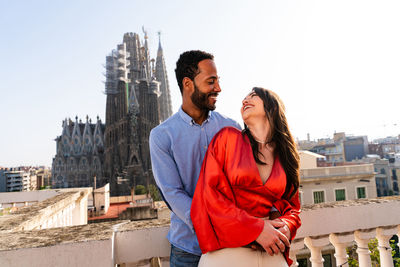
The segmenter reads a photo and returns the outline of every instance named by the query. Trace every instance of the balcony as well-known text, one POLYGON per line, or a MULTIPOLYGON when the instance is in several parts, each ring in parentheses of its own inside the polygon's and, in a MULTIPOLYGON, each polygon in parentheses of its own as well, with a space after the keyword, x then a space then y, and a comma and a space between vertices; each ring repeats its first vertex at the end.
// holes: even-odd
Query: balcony
POLYGON ((365 164, 363 165, 351 165, 347 166, 327 167, 321 167, 310 169, 301 169, 300 174, 301 180, 305 179, 309 179, 327 177, 350 176, 361 175, 374 174, 374 169, 372 164, 365 164))
MULTIPOLYGON (((0 231, 0 266, 114 266, 118 264, 122 266, 168 266, 170 247, 165 237, 170 223, 168 219, 145 221, 122 221, 37 230, 8 232, 0 231)), ((357 250, 360 267, 371 266, 368 247, 368 241, 373 238, 378 238, 381 267, 393 266, 389 239, 395 234, 399 234, 400 230, 400 197, 381 198, 345 201, 304 206, 301 214, 302 225, 291 247, 291 258, 296 260, 296 256, 306 253, 311 255, 310 260, 313 267, 323 267, 322 251, 330 248, 335 250, 333 266, 347 266, 347 260, 346 247, 357 244, 357 250)))

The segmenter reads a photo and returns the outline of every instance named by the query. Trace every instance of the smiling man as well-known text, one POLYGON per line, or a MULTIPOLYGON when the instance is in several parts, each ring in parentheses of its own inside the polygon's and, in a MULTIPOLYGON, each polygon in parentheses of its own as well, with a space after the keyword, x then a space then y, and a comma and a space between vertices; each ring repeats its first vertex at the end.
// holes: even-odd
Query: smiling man
POLYGON ((152 130, 150 134, 150 149, 153 173, 157 184, 160 189, 164 199, 172 211, 170 228, 167 238, 171 244, 170 267, 197 266, 201 255, 201 251, 194 231, 190 216, 191 203, 203 160, 209 144, 215 134, 224 127, 229 126, 240 128, 238 123, 214 111, 218 95, 221 91, 213 55, 198 50, 183 52, 177 62, 175 71, 177 80, 182 96, 182 105, 177 113, 152 130))

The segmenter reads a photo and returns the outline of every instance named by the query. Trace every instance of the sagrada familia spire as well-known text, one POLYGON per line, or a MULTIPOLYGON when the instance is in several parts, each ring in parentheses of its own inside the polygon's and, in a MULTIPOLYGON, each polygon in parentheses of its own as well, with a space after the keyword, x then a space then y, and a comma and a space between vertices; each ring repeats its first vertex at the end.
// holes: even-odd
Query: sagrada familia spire
POLYGON ((105 148, 104 177, 109 177, 111 195, 129 195, 132 187, 138 184, 147 185, 153 181, 148 141, 150 130, 172 115, 172 108, 168 80, 161 41, 159 33, 159 45, 156 60, 151 59, 148 44, 148 33, 143 29, 145 39, 142 43, 137 33, 125 33, 121 44, 106 57, 106 71, 105 92, 107 96, 106 107, 105 148))

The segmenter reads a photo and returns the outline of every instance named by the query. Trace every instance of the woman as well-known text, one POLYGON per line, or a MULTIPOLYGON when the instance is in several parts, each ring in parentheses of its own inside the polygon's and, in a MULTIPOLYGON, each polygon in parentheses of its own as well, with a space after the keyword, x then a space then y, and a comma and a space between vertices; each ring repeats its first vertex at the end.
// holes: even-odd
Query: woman
POLYGON ((283 105, 278 96, 270 90, 255 87, 242 103, 241 113, 245 124, 245 129, 241 132, 235 128, 229 127, 223 129, 212 139, 205 157, 191 207, 191 217, 203 254, 198 266, 290 266, 292 262, 288 257, 290 244, 288 240, 292 240, 301 224, 299 216, 300 206, 298 194, 299 180, 299 158, 294 140, 288 128, 283 105), (275 219, 267 219, 274 211, 278 211, 280 215, 275 219), (262 245, 262 251, 255 249, 255 244, 262 245))

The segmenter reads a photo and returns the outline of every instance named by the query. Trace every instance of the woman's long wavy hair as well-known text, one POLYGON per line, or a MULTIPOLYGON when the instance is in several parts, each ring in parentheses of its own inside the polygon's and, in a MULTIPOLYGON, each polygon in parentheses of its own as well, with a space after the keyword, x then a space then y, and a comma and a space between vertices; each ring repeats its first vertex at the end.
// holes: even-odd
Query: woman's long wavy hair
MULTIPOLYGON (((285 108, 281 100, 276 93, 266 89, 258 87, 255 87, 251 90, 262 99, 266 116, 270 125, 270 132, 265 142, 271 144, 274 148, 274 156, 278 156, 287 178, 287 182, 283 198, 290 199, 297 191, 299 187, 299 156, 294 139, 288 127, 287 120, 285 114, 285 108)), ((259 164, 267 164, 259 158, 261 153, 258 147, 258 142, 255 140, 246 124, 244 124, 244 129, 242 132, 243 135, 247 135, 250 141, 255 161, 259 164)))

